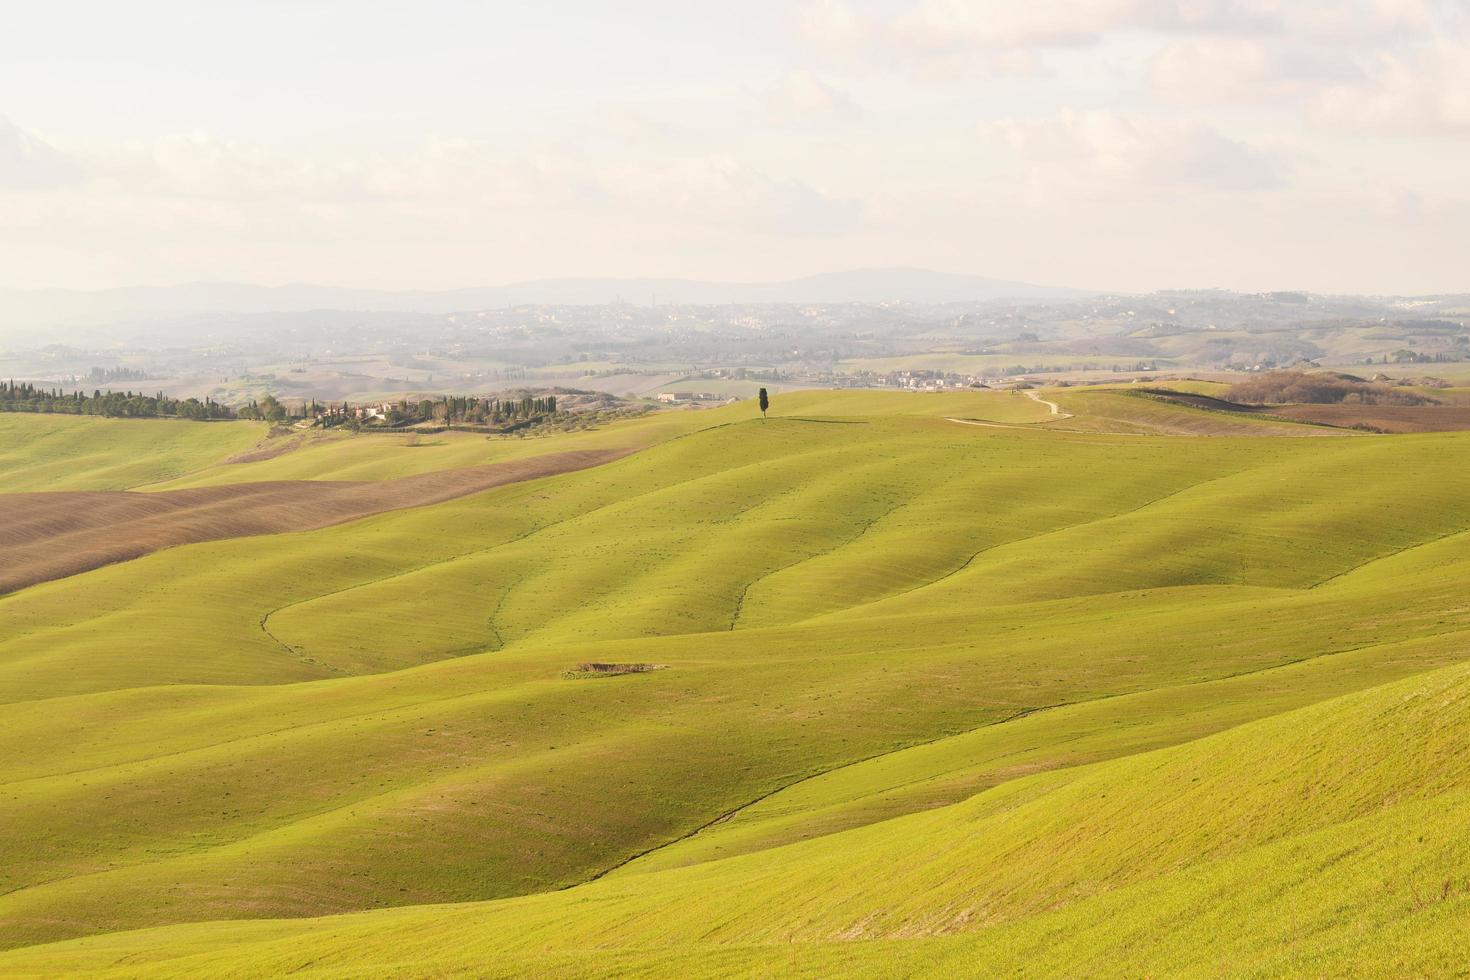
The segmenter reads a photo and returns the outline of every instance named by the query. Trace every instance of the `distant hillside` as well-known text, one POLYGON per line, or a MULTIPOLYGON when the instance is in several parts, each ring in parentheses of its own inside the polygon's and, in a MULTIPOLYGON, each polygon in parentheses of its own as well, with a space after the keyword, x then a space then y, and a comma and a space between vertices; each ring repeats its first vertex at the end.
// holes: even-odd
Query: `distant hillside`
POLYGON ((999 299, 1055 300, 1087 295, 1085 291, 906 268, 852 270, 777 282, 730 283, 673 279, 569 278, 530 281, 499 286, 438 291, 393 291, 296 284, 274 287, 232 283, 196 283, 159 287, 132 287, 98 291, 50 290, 0 290, 0 326, 36 326, 95 323, 205 313, 272 313, 322 309, 439 313, 527 304, 599 305, 619 302, 693 304, 888 302, 941 303, 999 299))

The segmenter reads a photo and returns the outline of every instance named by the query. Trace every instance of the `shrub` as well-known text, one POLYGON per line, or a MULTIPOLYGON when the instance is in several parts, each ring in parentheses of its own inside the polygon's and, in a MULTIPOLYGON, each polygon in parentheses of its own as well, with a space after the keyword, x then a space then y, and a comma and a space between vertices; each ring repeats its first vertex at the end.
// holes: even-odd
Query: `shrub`
POLYGON ((1346 403, 1370 405, 1415 405, 1436 404, 1434 400, 1414 392, 1396 389, 1384 384, 1368 382, 1352 376, 1327 372, 1275 371, 1233 385, 1228 392, 1228 400, 1243 404, 1333 404, 1346 403))
POLYGON ((585 662, 563 671, 561 675, 564 679, 577 679, 639 673, 667 669, 667 665, 646 663, 613 663, 585 662))

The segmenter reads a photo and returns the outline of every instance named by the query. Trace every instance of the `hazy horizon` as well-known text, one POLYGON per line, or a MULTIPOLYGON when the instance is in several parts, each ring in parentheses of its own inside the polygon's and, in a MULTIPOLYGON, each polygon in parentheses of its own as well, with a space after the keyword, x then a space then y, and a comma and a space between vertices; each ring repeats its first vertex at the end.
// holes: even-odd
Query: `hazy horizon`
POLYGON ((767 283, 850 269, 910 267, 1043 285, 1139 293, 1172 288, 1297 289, 1336 294, 1421 295, 1469 290, 1470 202, 1462 178, 1470 163, 1470 21, 1465 0, 1201 0, 1015 4, 953 0, 760 2, 725 11, 655 3, 522 6, 335 2, 194 5, 158 0, 123 7, 86 2, 11 12, 0 76, 0 288, 85 290, 194 283, 320 284, 347 289, 446 290, 559 278, 638 278, 767 283))
POLYGON ((637 284, 662 282, 714 286, 773 286, 873 272, 907 272, 1017 284, 1082 295, 1143 295, 1219 291, 1245 295, 1281 292, 1299 292, 1325 296, 1395 297, 1452 296, 1470 295, 1470 275, 1462 287, 1418 293, 1362 290, 1318 290, 1301 287, 1285 280, 1228 286, 1210 282, 1164 283, 1143 289, 1110 289, 1107 283, 1100 284, 1004 279, 977 272, 898 265, 876 265, 859 267, 824 269, 788 276, 744 279, 715 276, 663 276, 651 274, 608 275, 551 275, 513 280, 468 281, 439 287, 354 285, 334 281, 213 279, 143 281, 93 287, 0 285, 0 293, 64 293, 93 294, 139 290, 161 291, 211 287, 282 291, 298 288, 348 292, 396 294, 448 294, 503 289, 563 282, 578 283, 637 284))

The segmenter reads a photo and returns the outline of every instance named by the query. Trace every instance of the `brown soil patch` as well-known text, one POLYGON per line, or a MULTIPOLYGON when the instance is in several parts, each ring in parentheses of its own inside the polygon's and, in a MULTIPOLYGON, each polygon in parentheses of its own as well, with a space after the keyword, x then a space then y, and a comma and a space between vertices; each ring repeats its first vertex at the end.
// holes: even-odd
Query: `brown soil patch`
POLYGON ((142 556, 167 547, 244 536, 315 529, 379 513, 440 502, 499 486, 587 468, 629 455, 631 449, 570 451, 522 460, 417 475, 382 482, 290 481, 240 484, 150 493, 107 491, 27 493, 0 495, 0 594, 142 556))
POLYGON ((227 464, 240 464, 264 461, 279 457, 302 446, 305 440, 305 436, 298 434, 286 436, 272 436, 250 450, 238 454, 222 461, 227 464))
POLYGON ((1159 389, 1147 391, 1151 395, 1194 407, 1236 414, 1246 414, 1335 427, 1387 433, 1408 433, 1470 430, 1470 406, 1448 405, 1379 405, 1348 403, 1322 404, 1246 405, 1207 396, 1159 389))
POLYGON ((1352 404, 1318 405, 1301 404, 1274 407, 1269 410, 1272 415, 1300 421, 1389 433, 1410 433, 1470 430, 1470 407, 1449 405, 1414 406, 1394 405, 1356 405, 1352 404))

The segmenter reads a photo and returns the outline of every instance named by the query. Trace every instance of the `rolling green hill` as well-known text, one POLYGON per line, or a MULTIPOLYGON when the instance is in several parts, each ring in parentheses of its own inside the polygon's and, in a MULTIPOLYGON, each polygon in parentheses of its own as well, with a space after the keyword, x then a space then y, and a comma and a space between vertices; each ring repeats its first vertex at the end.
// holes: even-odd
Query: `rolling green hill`
MULTIPOLYGON (((1462 790, 1470 757, 1465 652, 1470 633, 1470 433, 1359 437, 1281 421, 1241 419, 1101 389, 1046 392, 1071 418, 1016 393, 783 392, 765 422, 748 405, 659 415, 547 439, 312 437, 255 461, 220 463, 264 434, 242 428, 238 446, 184 456, 162 421, 158 488, 276 480, 377 480, 582 448, 636 450, 614 462, 321 529, 186 545, 0 596, 0 920, 0 973, 275 975, 285 972, 516 975, 935 974, 1426 973, 1452 963, 1467 909, 1462 790), (662 665, 648 673, 578 679, 563 674, 580 662, 662 665)), ((78 467, 97 433, 84 425, 33 463, 49 489, 89 486, 78 467)))
POLYGON ((125 489, 172 478, 242 453, 264 438, 268 427, 261 422, 191 423, 159 419, 110 419, 77 416, 0 413, 0 493, 45 490, 102 490, 125 489))
POLYGON ((1166 973, 1417 975, 1454 973, 1463 963, 1463 933, 1470 897, 1465 878, 1467 707, 1470 671, 1456 666, 1260 721, 1192 743, 1102 764, 1020 779, 953 805, 762 853, 669 871, 622 875, 563 892, 499 902, 385 911, 300 922, 204 924, 130 933, 24 951, 0 961, 15 971, 96 969, 127 976, 152 972, 349 974, 366 969, 510 976, 528 971, 554 976, 753 972, 949 975, 986 972, 1139 974, 1166 973))

